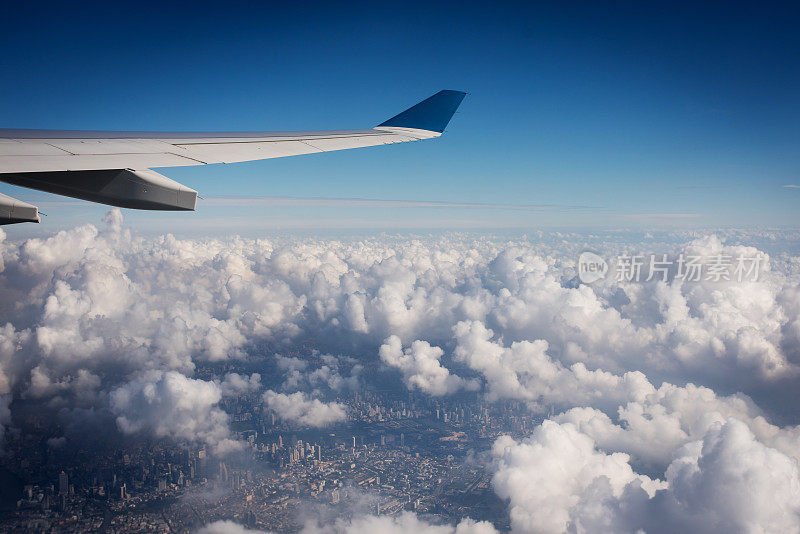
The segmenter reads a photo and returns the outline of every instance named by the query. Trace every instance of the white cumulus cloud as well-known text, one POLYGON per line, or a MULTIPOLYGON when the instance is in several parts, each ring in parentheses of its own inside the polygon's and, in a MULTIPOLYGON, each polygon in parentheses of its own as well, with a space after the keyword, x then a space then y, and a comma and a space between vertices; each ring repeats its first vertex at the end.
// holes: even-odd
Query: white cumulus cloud
MULTIPOLYGON (((359 515, 347 520, 341 519, 325 523, 317 521, 308 521, 300 531, 301 534, 497 534, 497 530, 489 522, 480 522, 469 519, 464 519, 454 526, 445 524, 441 525, 428 522, 420 518, 416 514, 409 512, 404 512, 395 517, 387 516, 359 515)), ((232 521, 218 521, 209 524, 198 530, 196 534, 269 534, 265 531, 249 529, 232 521)))
POLYGON ((175 371, 163 372, 156 371, 148 373, 113 390, 110 395, 110 405, 118 426, 123 433, 130 434, 146 431, 160 437, 168 437, 200 442, 210 445, 217 454, 240 448, 241 444, 230 438, 227 413, 216 407, 222 396, 218 384, 189 378, 175 371))
POLYGON ((302 391, 289 394, 278 393, 268 389, 263 395, 263 399, 268 408, 275 412, 282 419, 306 426, 317 427, 322 427, 346 420, 346 408, 343 404, 336 402, 325 403, 317 399, 308 398, 302 391))
POLYGON ((474 390, 478 388, 478 382, 467 380, 450 373, 448 369, 440 364, 440 359, 444 353, 442 349, 431 345, 427 342, 418 340, 413 342, 409 348, 403 350, 400 338, 396 336, 389 336, 380 348, 379 353, 381 360, 388 365, 401 371, 404 382, 409 389, 418 389, 426 393, 437 396, 453 393, 461 389, 474 390))
POLYGON ((800 473, 797 461, 759 442, 744 423, 732 418, 725 422, 712 425, 701 440, 688 443, 677 451, 665 474, 665 480, 653 480, 634 471, 626 454, 599 451, 593 440, 579 431, 572 424, 547 421, 528 438, 519 442, 505 437, 494 443, 495 472, 493 483, 499 495, 509 499, 513 532, 525 533, 596 532, 620 533, 629 532, 800 532, 800 473))
POLYGON ((258 373, 253 373, 249 376, 236 373, 228 373, 224 378, 220 384, 221 392, 223 396, 233 396, 254 393, 261 389, 261 375, 258 373))

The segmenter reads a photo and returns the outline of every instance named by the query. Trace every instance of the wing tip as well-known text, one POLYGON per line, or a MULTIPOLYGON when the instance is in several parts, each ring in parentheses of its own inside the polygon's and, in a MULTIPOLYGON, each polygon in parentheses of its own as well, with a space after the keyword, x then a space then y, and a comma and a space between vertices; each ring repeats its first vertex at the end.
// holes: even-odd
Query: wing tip
POLYGON ((443 133, 456 111, 467 94, 466 92, 446 89, 440 91, 399 114, 382 123, 378 127, 384 126, 408 128, 431 131, 439 133, 443 133))

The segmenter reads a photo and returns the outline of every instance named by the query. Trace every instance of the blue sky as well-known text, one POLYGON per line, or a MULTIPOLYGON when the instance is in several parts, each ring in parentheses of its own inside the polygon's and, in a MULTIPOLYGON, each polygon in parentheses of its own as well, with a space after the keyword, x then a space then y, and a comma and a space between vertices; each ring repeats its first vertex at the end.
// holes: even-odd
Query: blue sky
MULTIPOLYGON (((571 3, 567 5, 460 3, 307 3, 283 6, 196 2, 179 6, 139 3, 132 7, 72 3, 7 7, 0 28, 3 81, 0 87, 0 125, 17 128, 160 130, 292 130, 370 127, 444 87, 470 92, 445 135, 440 140, 224 166, 168 169, 162 172, 211 198, 222 196, 345 198, 548 206, 532 210, 451 207, 319 205, 312 201, 276 207, 272 201, 226 203, 216 198, 193 214, 126 213, 130 222, 143 228, 223 228, 231 233, 244 222, 252 228, 360 227, 367 228, 599 226, 797 226, 800 189, 783 186, 800 183, 800 37, 798 12, 780 4, 745 7, 667 3, 571 3)), ((49 229, 99 217, 105 209, 0 184, 0 192, 40 204, 49 229)), ((28 225, 7 230, 21 236, 32 231, 28 225)))

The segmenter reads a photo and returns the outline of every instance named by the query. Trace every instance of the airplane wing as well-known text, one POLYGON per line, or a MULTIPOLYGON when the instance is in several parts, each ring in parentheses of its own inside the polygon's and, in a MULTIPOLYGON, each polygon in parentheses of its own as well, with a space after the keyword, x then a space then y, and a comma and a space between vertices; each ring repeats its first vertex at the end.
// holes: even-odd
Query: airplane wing
MULTIPOLYGON (((151 168, 240 162, 405 142, 440 137, 465 95, 460 91, 443 90, 372 129, 289 132, 145 132, 26 130, 0 129, 0 181, 25 187, 120 207, 155 210, 195 210, 197 192, 149 169, 151 168)), ((0 225, 22 222, 40 222, 38 208, 0 193, 0 225)))

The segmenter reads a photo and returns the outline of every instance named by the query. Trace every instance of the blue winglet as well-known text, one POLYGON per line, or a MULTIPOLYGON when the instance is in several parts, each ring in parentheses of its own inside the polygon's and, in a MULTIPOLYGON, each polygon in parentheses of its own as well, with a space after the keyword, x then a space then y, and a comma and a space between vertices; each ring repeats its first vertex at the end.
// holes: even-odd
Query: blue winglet
POLYGON ((419 129, 442 133, 467 93, 451 90, 443 90, 424 100, 403 112, 382 123, 378 127, 387 126, 419 129))

